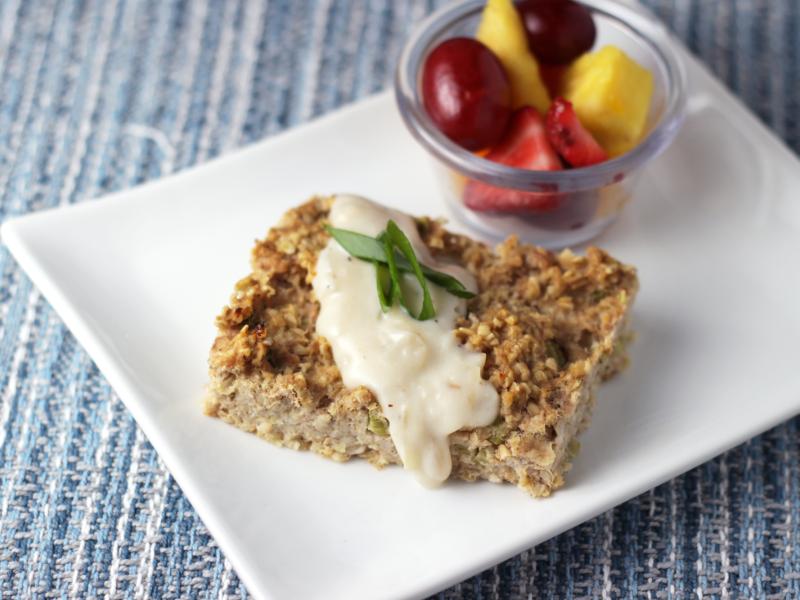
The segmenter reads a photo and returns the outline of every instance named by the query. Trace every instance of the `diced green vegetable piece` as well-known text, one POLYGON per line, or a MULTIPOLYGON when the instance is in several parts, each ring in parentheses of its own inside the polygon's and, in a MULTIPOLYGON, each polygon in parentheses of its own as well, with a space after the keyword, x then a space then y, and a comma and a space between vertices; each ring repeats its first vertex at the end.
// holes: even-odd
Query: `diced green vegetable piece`
POLYGON ((554 359, 557 365, 558 369, 562 369, 568 363, 567 358, 563 348, 557 341, 551 339, 545 341, 546 352, 549 357, 554 359))
POLYGON ((505 442, 507 438, 509 433, 509 429, 505 423, 498 425, 493 427, 489 437, 489 441, 496 446, 501 444, 505 442))
POLYGON ((367 429, 374 434, 385 437, 389 435, 389 422, 384 416, 376 411, 370 411, 368 415, 368 420, 367 429))

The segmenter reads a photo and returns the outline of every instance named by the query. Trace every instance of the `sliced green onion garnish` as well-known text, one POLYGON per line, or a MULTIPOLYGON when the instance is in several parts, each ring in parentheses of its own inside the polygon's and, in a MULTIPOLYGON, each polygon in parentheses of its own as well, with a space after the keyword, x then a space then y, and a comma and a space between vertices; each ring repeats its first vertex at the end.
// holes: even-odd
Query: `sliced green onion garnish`
POLYGON ((359 259, 373 263, 376 269, 376 287, 381 308, 385 313, 396 302, 403 306, 414 319, 425 320, 435 317, 436 313, 427 283, 429 281, 443 288, 449 293, 461 298, 468 299, 476 296, 457 279, 445 273, 433 269, 419 262, 408 238, 395 222, 390 219, 385 230, 376 239, 357 232, 326 226, 328 233, 351 255, 359 259), (422 290, 423 300, 419 313, 415 315, 404 296, 400 284, 400 272, 413 274, 422 290))

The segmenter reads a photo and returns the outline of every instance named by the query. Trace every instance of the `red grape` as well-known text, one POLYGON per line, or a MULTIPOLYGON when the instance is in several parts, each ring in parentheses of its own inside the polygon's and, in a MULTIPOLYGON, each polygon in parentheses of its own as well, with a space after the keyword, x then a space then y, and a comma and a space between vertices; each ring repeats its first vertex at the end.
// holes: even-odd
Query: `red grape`
POLYGON ((542 64, 561 65, 569 63, 580 55, 590 50, 594 43, 596 35, 596 29, 591 14, 587 8, 571 0, 523 0, 516 5, 525 25, 530 50, 542 64))
POLYGON ((568 65, 552 65, 541 63, 543 64, 539 64, 539 72, 543 82, 548 91, 553 98, 561 95, 564 76, 568 68, 568 65))
POLYGON ((439 44, 429 55, 424 63, 422 77, 422 97, 425 108, 434 122, 447 137, 468 150, 478 150, 492 145, 500 139, 508 123, 511 113, 511 90, 509 80, 501 63, 491 50, 477 40, 462 37, 449 39, 439 44))

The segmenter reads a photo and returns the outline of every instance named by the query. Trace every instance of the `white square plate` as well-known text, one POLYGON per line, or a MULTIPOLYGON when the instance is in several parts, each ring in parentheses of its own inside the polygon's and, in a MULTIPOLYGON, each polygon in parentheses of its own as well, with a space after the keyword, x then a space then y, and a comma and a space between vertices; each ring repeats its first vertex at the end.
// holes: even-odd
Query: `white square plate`
POLYGON ((357 598, 422 596, 449 585, 581 522, 700 463, 800 411, 800 162, 681 48, 690 76, 690 115, 676 143, 650 169, 634 203, 598 243, 639 268, 642 289, 633 314, 638 335, 631 368, 602 390, 592 425, 566 487, 547 500, 535 501, 511 486, 451 484, 437 491, 425 490, 398 467, 378 472, 359 460, 343 466, 309 454, 280 449, 201 414, 207 354, 214 335, 213 320, 239 277, 247 273, 250 246, 286 209, 314 193, 357 192, 420 215, 444 213, 426 157, 402 127, 390 95, 385 94, 196 169, 95 202, 13 220, 2 227, 4 241, 119 393, 253 594, 261 598, 357 598))

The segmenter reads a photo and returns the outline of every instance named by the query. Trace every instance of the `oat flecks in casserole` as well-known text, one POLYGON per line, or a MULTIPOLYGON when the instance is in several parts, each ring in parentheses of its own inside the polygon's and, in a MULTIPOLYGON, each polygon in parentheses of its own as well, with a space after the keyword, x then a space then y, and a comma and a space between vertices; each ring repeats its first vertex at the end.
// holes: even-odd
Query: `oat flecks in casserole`
MULTIPOLYGON (((456 339, 487 355, 483 376, 496 387, 500 397, 500 416, 492 426, 459 431, 450 436, 454 478, 513 482, 535 496, 545 496, 561 485, 578 447, 576 436, 588 424, 596 385, 621 369, 626 362, 627 316, 637 289, 636 271, 593 247, 582 257, 566 251, 556 254, 509 239, 493 251, 483 244, 447 231, 438 222, 424 218, 417 221, 421 237, 437 259, 459 263, 475 275, 480 293, 468 303, 468 315, 457 322, 456 339)), ((378 401, 367 388, 345 388, 327 341, 314 333, 319 306, 311 287, 317 256, 330 239, 324 227, 332 198, 316 198, 289 212, 252 251, 252 273, 238 282, 230 303, 216 320, 219 332, 210 354, 210 383, 205 412, 281 446, 313 451, 339 461, 359 455, 377 466, 400 463, 378 401)))

